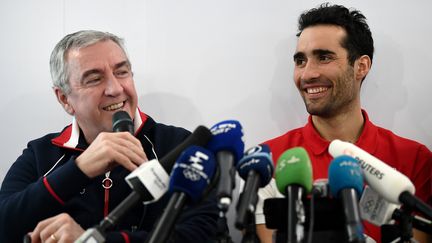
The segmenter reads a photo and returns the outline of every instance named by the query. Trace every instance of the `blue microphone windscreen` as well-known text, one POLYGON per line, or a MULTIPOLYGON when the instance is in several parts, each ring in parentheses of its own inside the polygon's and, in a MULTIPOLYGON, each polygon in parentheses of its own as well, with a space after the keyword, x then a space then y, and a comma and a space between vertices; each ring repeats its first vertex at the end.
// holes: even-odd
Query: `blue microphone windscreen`
POLYGON ((223 121, 215 125, 210 129, 213 135, 212 139, 211 139, 207 145, 207 149, 208 148, 215 153, 222 151, 228 151, 233 153, 235 162, 236 163, 242 158, 244 149, 243 135, 242 126, 238 121, 234 120, 226 120, 228 121, 223 121))
POLYGON ((353 188, 357 192, 357 196, 360 197, 362 194, 364 183, 362 171, 360 165, 356 159, 350 156, 346 155, 342 155, 337 157, 333 159, 329 167, 328 180, 331 193, 333 197, 338 197, 339 192, 343 189, 349 188, 353 188))
POLYGON ((210 183, 216 169, 216 164, 214 156, 212 152, 200 146, 190 146, 182 153, 176 162, 171 173, 169 188, 170 192, 183 192, 187 194, 192 203, 197 203, 201 198, 205 190, 210 183))
POLYGON ((236 168, 241 178, 245 180, 247 179, 249 171, 256 171, 260 176, 260 180, 261 182, 260 187, 266 186, 270 181, 272 177, 274 169, 273 163, 271 157, 269 153, 261 152, 257 152, 249 155, 244 156, 237 164, 236 168))

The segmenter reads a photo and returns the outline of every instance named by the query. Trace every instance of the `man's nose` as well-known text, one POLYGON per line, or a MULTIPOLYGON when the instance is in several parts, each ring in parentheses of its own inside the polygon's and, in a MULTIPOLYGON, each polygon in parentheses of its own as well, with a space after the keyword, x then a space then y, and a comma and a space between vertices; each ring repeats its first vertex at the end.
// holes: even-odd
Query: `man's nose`
POLYGON ((307 62, 301 71, 301 77, 300 75, 301 80, 310 80, 319 78, 320 74, 319 70, 319 66, 317 63, 313 62, 307 62))
POLYGON ((107 84, 105 88, 105 94, 108 96, 116 96, 120 94, 123 90, 123 87, 120 81, 115 77, 116 76, 112 74, 110 75, 109 75, 107 80, 107 84))

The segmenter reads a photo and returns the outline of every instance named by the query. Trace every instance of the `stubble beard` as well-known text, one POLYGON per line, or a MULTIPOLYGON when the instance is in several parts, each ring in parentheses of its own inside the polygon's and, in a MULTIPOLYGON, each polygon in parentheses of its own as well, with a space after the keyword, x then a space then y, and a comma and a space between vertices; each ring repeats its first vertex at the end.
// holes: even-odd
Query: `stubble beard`
POLYGON ((352 66, 348 66, 341 76, 337 79, 335 84, 331 89, 331 94, 324 99, 314 100, 308 100, 303 96, 302 96, 307 112, 311 115, 317 116, 325 118, 330 118, 335 116, 351 108, 357 96, 354 85, 354 70, 352 66))

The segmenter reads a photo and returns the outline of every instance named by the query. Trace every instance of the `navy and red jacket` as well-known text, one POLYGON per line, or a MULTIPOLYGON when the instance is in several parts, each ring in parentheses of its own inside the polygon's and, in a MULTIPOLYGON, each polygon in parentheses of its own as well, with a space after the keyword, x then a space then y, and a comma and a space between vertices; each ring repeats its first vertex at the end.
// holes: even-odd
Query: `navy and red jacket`
MULTIPOLYGON (((104 218, 104 214, 106 190, 101 186, 106 174, 90 179, 77 167, 75 160, 88 146, 75 121, 70 125, 66 127, 59 133, 53 133, 29 142, 27 147, 9 170, 2 184, 0 192, 0 242, 22 242, 23 236, 34 229, 39 221, 63 213, 67 213, 84 229, 94 227, 104 218)), ((177 222, 171 238, 176 242, 206 242, 216 233, 218 212, 215 196, 210 196, 198 204, 185 208, 177 222)), ((191 133, 182 128, 157 123, 144 113, 137 111, 135 122, 135 135, 140 141, 149 160, 155 158, 155 153, 159 159, 173 149, 191 133)), ((106 242, 143 242, 157 219, 162 213, 169 199, 169 195, 165 195, 157 202, 145 205, 139 204, 127 213, 116 228, 106 234, 106 242)), ((109 176, 113 182, 109 192, 108 207, 110 211, 130 194, 131 190, 124 179, 130 172, 122 167, 118 166, 111 171, 109 176)))

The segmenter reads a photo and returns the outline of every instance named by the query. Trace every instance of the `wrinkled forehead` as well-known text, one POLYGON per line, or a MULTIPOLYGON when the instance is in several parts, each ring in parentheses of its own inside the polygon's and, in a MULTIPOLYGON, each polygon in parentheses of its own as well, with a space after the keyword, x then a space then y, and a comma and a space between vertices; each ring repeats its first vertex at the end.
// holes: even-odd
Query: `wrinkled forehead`
POLYGON ((122 47, 115 42, 111 40, 102 40, 91 44, 83 46, 72 47, 67 51, 65 56, 67 61, 78 58, 89 58, 96 59, 106 57, 107 55, 120 57, 126 59, 128 59, 126 54, 122 47))
POLYGON ((78 78, 86 72, 90 70, 97 70, 101 72, 104 70, 112 69, 116 69, 121 64, 126 64, 126 66, 130 67, 130 64, 126 55, 122 48, 113 41, 101 41, 85 47, 77 48, 69 50, 67 57, 68 69, 69 77, 73 79, 78 78))

